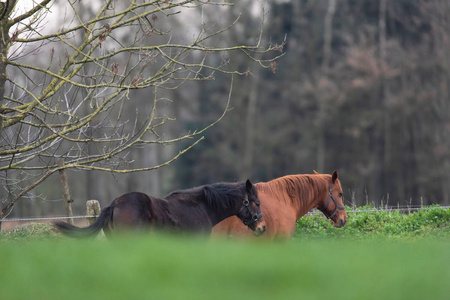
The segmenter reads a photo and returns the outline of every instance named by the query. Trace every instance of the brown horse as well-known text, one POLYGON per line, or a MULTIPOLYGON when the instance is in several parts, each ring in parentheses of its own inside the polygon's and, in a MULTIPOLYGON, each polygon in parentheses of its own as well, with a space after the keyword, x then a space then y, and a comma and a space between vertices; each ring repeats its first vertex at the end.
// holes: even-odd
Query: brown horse
POLYGON ((248 179, 246 182, 230 183, 219 183, 197 187, 192 189, 173 192, 163 199, 151 197, 143 193, 135 192, 125 194, 113 200, 109 206, 103 209, 96 222, 87 227, 81 228, 60 221, 53 223, 61 232, 67 235, 76 237, 87 236, 95 236, 102 228, 107 236, 118 229, 148 230, 152 228, 174 231, 185 231, 210 233, 213 226, 228 217, 235 216, 246 227, 259 234, 264 233, 265 229, 264 223, 261 219, 262 215, 256 189, 248 179))
MULTIPOLYGON (((347 216, 342 198, 343 194, 337 171, 334 171, 332 175, 322 174, 317 173, 309 175, 290 175, 278 178, 268 182, 259 183, 255 184, 261 204, 262 211, 266 226, 266 230, 264 236, 271 239, 276 238, 291 238, 296 228, 296 221, 312 209, 317 208, 322 211, 325 216, 333 221, 335 227, 340 227, 344 226, 347 220, 347 216)), ((214 226, 212 233, 213 236, 240 236, 248 234, 248 230, 238 222, 237 218, 231 217, 214 226)))

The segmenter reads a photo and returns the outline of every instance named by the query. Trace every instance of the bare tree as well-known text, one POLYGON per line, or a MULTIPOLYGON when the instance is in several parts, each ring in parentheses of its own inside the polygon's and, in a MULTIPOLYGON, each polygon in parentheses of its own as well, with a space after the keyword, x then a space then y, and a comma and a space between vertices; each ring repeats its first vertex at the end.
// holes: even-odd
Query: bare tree
POLYGON ((232 4, 223 2, 183 0, 123 1, 105 0, 87 4, 77 0, 58 1, 44 0, 20 11, 17 0, 1 2, 0 11, 0 124, 0 173, 3 189, 1 193, 2 203, 1 219, 9 213, 18 199, 25 197, 52 174, 62 169, 100 170, 108 172, 125 173, 157 169, 169 164, 204 138, 200 135, 224 116, 218 116, 216 121, 193 132, 182 132, 175 139, 164 135, 164 127, 174 119, 160 111, 160 104, 171 100, 161 96, 163 91, 176 89, 187 81, 214 80, 216 72, 243 75, 247 70, 242 71, 230 69, 226 62, 208 61, 208 54, 218 52, 241 52, 264 67, 269 67, 277 57, 273 55, 270 59, 261 60, 262 54, 277 50, 275 46, 261 46, 260 41, 253 45, 219 45, 221 35, 238 22, 239 18, 224 28, 218 28, 212 24, 187 24, 186 28, 196 33, 190 40, 178 38, 183 34, 171 31, 169 20, 188 16, 199 7, 228 6, 232 4), (164 145, 176 143, 188 139, 193 139, 191 144, 159 165, 137 166, 126 156, 132 148, 164 145), (134 105, 133 90, 146 89, 151 108, 145 118, 128 119, 123 112, 127 106, 134 105), (58 27, 52 26, 51 15, 53 11, 59 16, 58 27), (58 166, 57 162, 62 159, 65 164, 58 166))

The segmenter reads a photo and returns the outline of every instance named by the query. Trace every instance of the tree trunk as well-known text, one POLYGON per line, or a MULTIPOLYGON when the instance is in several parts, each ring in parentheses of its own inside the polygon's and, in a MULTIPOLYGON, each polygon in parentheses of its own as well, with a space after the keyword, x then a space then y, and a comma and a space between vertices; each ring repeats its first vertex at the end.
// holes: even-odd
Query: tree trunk
MULTIPOLYGON (((0 137, 3 133, 3 127, 4 127, 2 115, 3 115, 5 106, 4 105, 5 85, 7 80, 6 69, 8 62, 7 58, 10 39, 9 32, 10 26, 8 23, 10 15, 18 0, 10 0, 12 1, 1 2, 0 5, 0 137)), ((13 206, 13 203, 8 203, 5 208, 0 211, 0 219, 4 218, 9 213, 13 206)), ((0 230, 1 228, 1 221, 0 223, 0 230)))
POLYGON ((3 119, 1 115, 3 114, 4 106, 3 101, 4 103, 5 86, 7 78, 6 71, 7 63, 7 57, 10 40, 9 32, 10 26, 8 23, 9 19, 9 16, 17 1, 13 0, 11 1, 1 2, 0 5, 0 134, 2 133, 3 127, 3 119))
POLYGON ((258 93, 258 86, 260 79, 260 74, 259 70, 255 70, 250 85, 249 97, 247 111, 245 133, 244 160, 242 173, 242 179, 251 178, 252 174, 252 168, 254 155, 255 131, 255 124, 257 107, 258 93))
MULTIPOLYGON (((319 104, 317 136, 317 170, 320 172, 324 172, 325 167, 326 147, 325 145, 326 123, 328 101, 328 95, 319 88, 318 89, 318 99, 319 104)), ((324 21, 324 34, 323 57, 321 72, 319 76, 319 81, 321 76, 328 77, 330 68, 332 44, 332 25, 334 16, 336 9, 336 0, 329 0, 327 11, 324 21)))

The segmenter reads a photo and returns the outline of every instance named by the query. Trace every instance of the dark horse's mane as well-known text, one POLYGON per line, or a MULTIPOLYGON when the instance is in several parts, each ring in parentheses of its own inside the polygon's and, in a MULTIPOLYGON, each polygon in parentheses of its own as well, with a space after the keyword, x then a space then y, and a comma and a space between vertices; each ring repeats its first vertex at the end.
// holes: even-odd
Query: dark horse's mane
MULTIPOLYGON (((245 196, 246 192, 245 187, 245 182, 239 182, 235 183, 216 183, 208 185, 205 185, 185 190, 178 190, 171 193, 164 198, 167 200, 174 199, 178 199, 187 201, 191 201, 188 195, 196 195, 203 194, 205 200, 208 206, 216 210, 233 208, 237 199, 241 199, 245 196), (183 197, 182 199, 179 197, 183 197)), ((256 193, 256 189, 254 188, 254 193, 256 193)))

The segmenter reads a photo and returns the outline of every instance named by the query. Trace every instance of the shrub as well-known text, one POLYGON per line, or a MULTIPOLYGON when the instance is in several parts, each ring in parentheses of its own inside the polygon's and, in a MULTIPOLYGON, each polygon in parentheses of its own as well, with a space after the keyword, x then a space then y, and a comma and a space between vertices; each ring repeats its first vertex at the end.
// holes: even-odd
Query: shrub
MULTIPOLYGON (((398 238, 407 237, 413 238, 423 236, 435 236, 446 237, 450 236, 450 231, 448 227, 450 220, 450 210, 438 207, 426 210, 420 210, 416 212, 409 213, 405 213, 395 210, 375 210, 374 208, 365 206, 356 209, 352 212, 348 212, 348 222, 344 228, 335 228, 321 213, 307 215, 298 220, 294 238, 344 237, 347 239, 354 239, 380 237, 398 238)), ((346 211, 351 211, 348 207, 346 211)))

